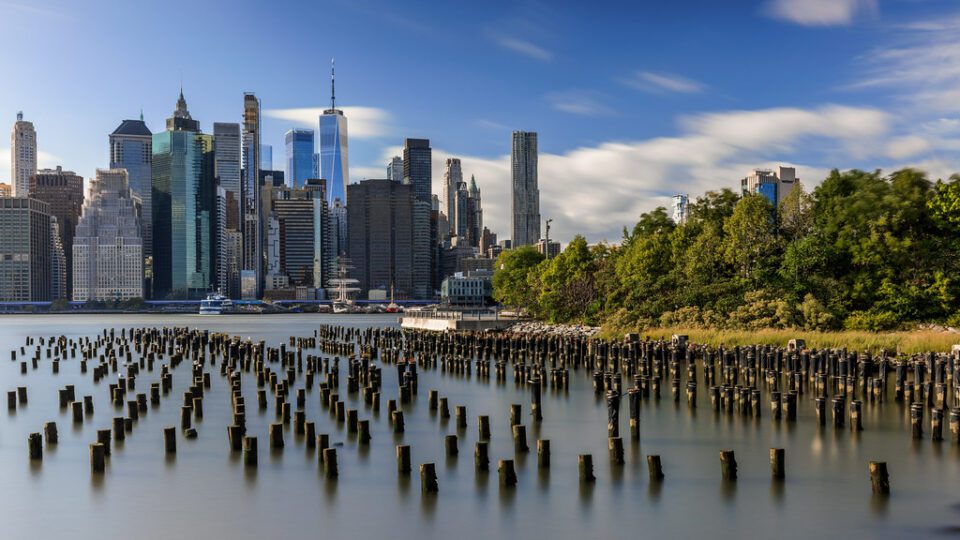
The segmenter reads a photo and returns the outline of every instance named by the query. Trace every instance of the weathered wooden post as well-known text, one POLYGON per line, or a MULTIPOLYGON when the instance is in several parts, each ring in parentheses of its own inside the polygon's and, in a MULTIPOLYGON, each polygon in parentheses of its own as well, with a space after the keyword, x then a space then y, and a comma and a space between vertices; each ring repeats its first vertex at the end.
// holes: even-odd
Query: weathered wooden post
POLYGON ((90 451, 90 459, 91 471, 94 473, 103 473, 105 469, 105 450, 103 444, 99 443, 94 443, 89 445, 90 451))
POLYGON ((251 437, 249 436, 244 438, 243 445, 244 464, 248 467, 255 468, 258 466, 258 442, 257 437, 251 437))
POLYGON ((28 437, 29 459, 33 461, 38 461, 42 460, 43 451, 42 450, 42 437, 40 433, 31 433, 28 437))
POLYGON ((44 424, 44 433, 47 446, 48 445, 56 445, 58 442, 58 433, 57 426, 55 422, 48 422, 44 424))
POLYGON ((858 400, 853 400, 851 403, 851 429, 856 432, 863 431, 862 418, 862 401, 858 400))
POLYGON ((111 429, 102 429, 96 431, 97 438, 97 442, 103 445, 104 455, 109 456, 111 455, 111 429))
POLYGON ((509 419, 511 427, 519 424, 522 422, 521 409, 521 404, 510 404, 510 412, 509 419))
POLYGON ((444 445, 447 457, 454 457, 458 455, 458 440, 457 435, 446 435, 444 441, 444 445))
POLYGON ((324 461, 324 452, 329 446, 329 434, 323 433, 317 435, 316 440, 316 444, 318 457, 318 461, 321 465, 324 461))
POLYGON ((943 441, 943 409, 939 408, 934 408, 931 412, 931 439, 934 441, 943 441))
POLYGON ((489 443, 485 441, 478 441, 475 446, 475 468, 476 472, 487 472, 489 468, 489 456, 488 452, 489 448, 489 443))
POLYGON ((395 434, 399 434, 404 433, 404 418, 403 411, 399 410, 394 410, 391 415, 392 416, 394 432, 395 434))
POLYGON ((550 469, 550 456, 551 452, 550 447, 550 439, 539 439, 537 442, 538 466, 541 469, 550 469))
POLYGON ((647 460, 649 476, 651 481, 659 481, 663 479, 664 475, 661 464, 661 457, 658 455, 648 455, 647 460))
POLYGON ((358 440, 359 444, 364 445, 369 445, 371 438, 370 431, 370 427, 369 420, 365 419, 358 422, 358 440))
POLYGON ((478 439, 482 441, 489 441, 491 432, 490 429, 490 420, 488 415, 482 415, 478 417, 478 439))
POLYGON ((271 449, 281 449, 284 447, 283 428, 283 423, 271 423, 268 430, 271 449))
POLYGON ((521 424, 512 426, 512 431, 514 442, 515 453, 525 453, 529 451, 527 443, 526 432, 525 426, 521 424))
POLYGON ((397 461, 398 473, 401 475, 408 475, 411 471, 411 454, 409 445, 398 445, 396 448, 397 461))
POLYGON ((338 471, 337 452, 335 448, 325 448, 323 451, 323 457, 325 472, 326 479, 336 479, 338 476, 338 471))
POLYGON ((890 493, 890 488, 889 479, 886 462, 881 462, 871 461, 869 464, 869 469, 871 480, 872 489, 873 493, 886 495, 890 493))
POLYGON ((618 465, 621 465, 625 463, 624 456, 623 442, 621 437, 608 437, 608 450, 611 463, 618 465))
POLYGON ((579 476, 581 483, 590 483, 595 481, 595 477, 593 471, 593 462, 591 454, 580 454, 578 457, 578 462, 579 476))
POLYGON ((720 450, 720 457, 722 478, 727 481, 735 481, 737 478, 737 464, 734 451, 730 450, 720 450))
POLYGON ((439 489, 435 466, 435 463, 425 463, 420 465, 421 488, 423 493, 437 493, 439 489))
POLYGON ((458 429, 463 429, 467 427, 466 407, 461 405, 455 406, 455 424, 458 429))
POLYGON ((772 478, 776 480, 783 480, 785 477, 785 449, 781 448, 770 448, 770 461, 772 478))
POLYGON ((164 445, 166 454, 176 454, 176 427, 166 427, 163 429, 164 445))
POLYGON ((924 405, 921 403, 912 403, 910 407, 911 430, 913 439, 922 439, 923 431, 923 411, 924 405))
POLYGON ((499 482, 501 487, 514 487, 517 483, 517 477, 514 466, 514 460, 499 460, 498 465, 499 482))

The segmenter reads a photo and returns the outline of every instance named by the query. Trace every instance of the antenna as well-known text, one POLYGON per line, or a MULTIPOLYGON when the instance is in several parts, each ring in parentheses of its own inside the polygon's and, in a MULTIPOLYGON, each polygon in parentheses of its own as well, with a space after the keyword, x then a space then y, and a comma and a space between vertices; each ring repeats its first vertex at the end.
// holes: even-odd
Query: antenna
POLYGON ((335 59, 331 58, 331 109, 335 109, 335 59))

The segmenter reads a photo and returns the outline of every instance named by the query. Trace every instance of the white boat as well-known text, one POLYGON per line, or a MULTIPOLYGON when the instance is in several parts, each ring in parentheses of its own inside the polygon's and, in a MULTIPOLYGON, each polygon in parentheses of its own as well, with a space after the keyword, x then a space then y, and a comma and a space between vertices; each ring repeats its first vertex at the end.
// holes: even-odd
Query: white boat
POLYGON ((210 293, 205 299, 201 301, 199 312, 200 315, 219 315, 233 307, 232 306, 232 301, 228 298, 218 293, 210 293))

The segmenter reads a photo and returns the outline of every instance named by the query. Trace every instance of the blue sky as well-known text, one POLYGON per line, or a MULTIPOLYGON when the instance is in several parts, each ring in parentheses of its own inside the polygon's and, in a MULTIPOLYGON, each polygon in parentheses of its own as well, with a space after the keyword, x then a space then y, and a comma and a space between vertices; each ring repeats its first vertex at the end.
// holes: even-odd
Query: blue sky
MULTIPOLYGON (((960 7, 955 2, 928 0, 799 0, 628 2, 389 2, 381 0, 192 2, 173 0, 163 2, 0 0, 0 69, 6 75, 0 89, 0 117, 12 122, 18 109, 37 126, 42 166, 62 165, 89 177, 108 162, 107 136, 122 120, 143 113, 155 132, 172 112, 181 80, 191 113, 209 133, 214 121, 240 121, 243 91, 255 91, 263 102, 264 143, 274 145, 274 166, 283 168, 282 133, 293 126, 316 128, 316 110, 329 103, 329 62, 336 57, 338 102, 349 115, 351 181, 384 175, 384 164, 406 137, 430 137, 435 150, 434 191, 439 194, 444 157, 462 157, 465 174, 475 174, 483 194, 486 222, 504 237, 509 235, 509 155, 511 129, 540 132, 542 216, 554 218, 553 233, 564 240, 581 231, 591 240, 617 239, 621 228, 680 191, 696 196, 713 187, 735 187, 751 167, 792 164, 810 188, 831 168, 920 166, 936 178, 960 170, 960 34, 960 7)), ((0 181, 9 181, 9 150, 0 142, 0 181)))

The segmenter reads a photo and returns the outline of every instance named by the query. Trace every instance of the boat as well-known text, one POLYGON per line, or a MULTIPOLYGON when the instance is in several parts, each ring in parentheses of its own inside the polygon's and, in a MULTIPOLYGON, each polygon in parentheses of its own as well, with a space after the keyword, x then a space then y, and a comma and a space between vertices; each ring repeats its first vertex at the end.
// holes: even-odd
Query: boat
POLYGON ((200 315, 219 315, 232 308, 232 301, 228 298, 218 293, 210 293, 205 299, 201 301, 199 312, 200 315))
POLYGON ((385 311, 387 313, 401 313, 402 309, 399 305, 395 303, 394 296, 394 288, 391 283, 391 294, 390 303, 386 306, 385 311))
POLYGON ((330 280, 330 284, 336 286, 337 297, 332 303, 332 309, 335 314, 363 313, 362 309, 354 303, 350 297, 350 293, 354 293, 360 290, 354 286, 360 281, 348 277, 348 272, 351 267, 348 261, 343 257, 338 257, 338 277, 330 280))

